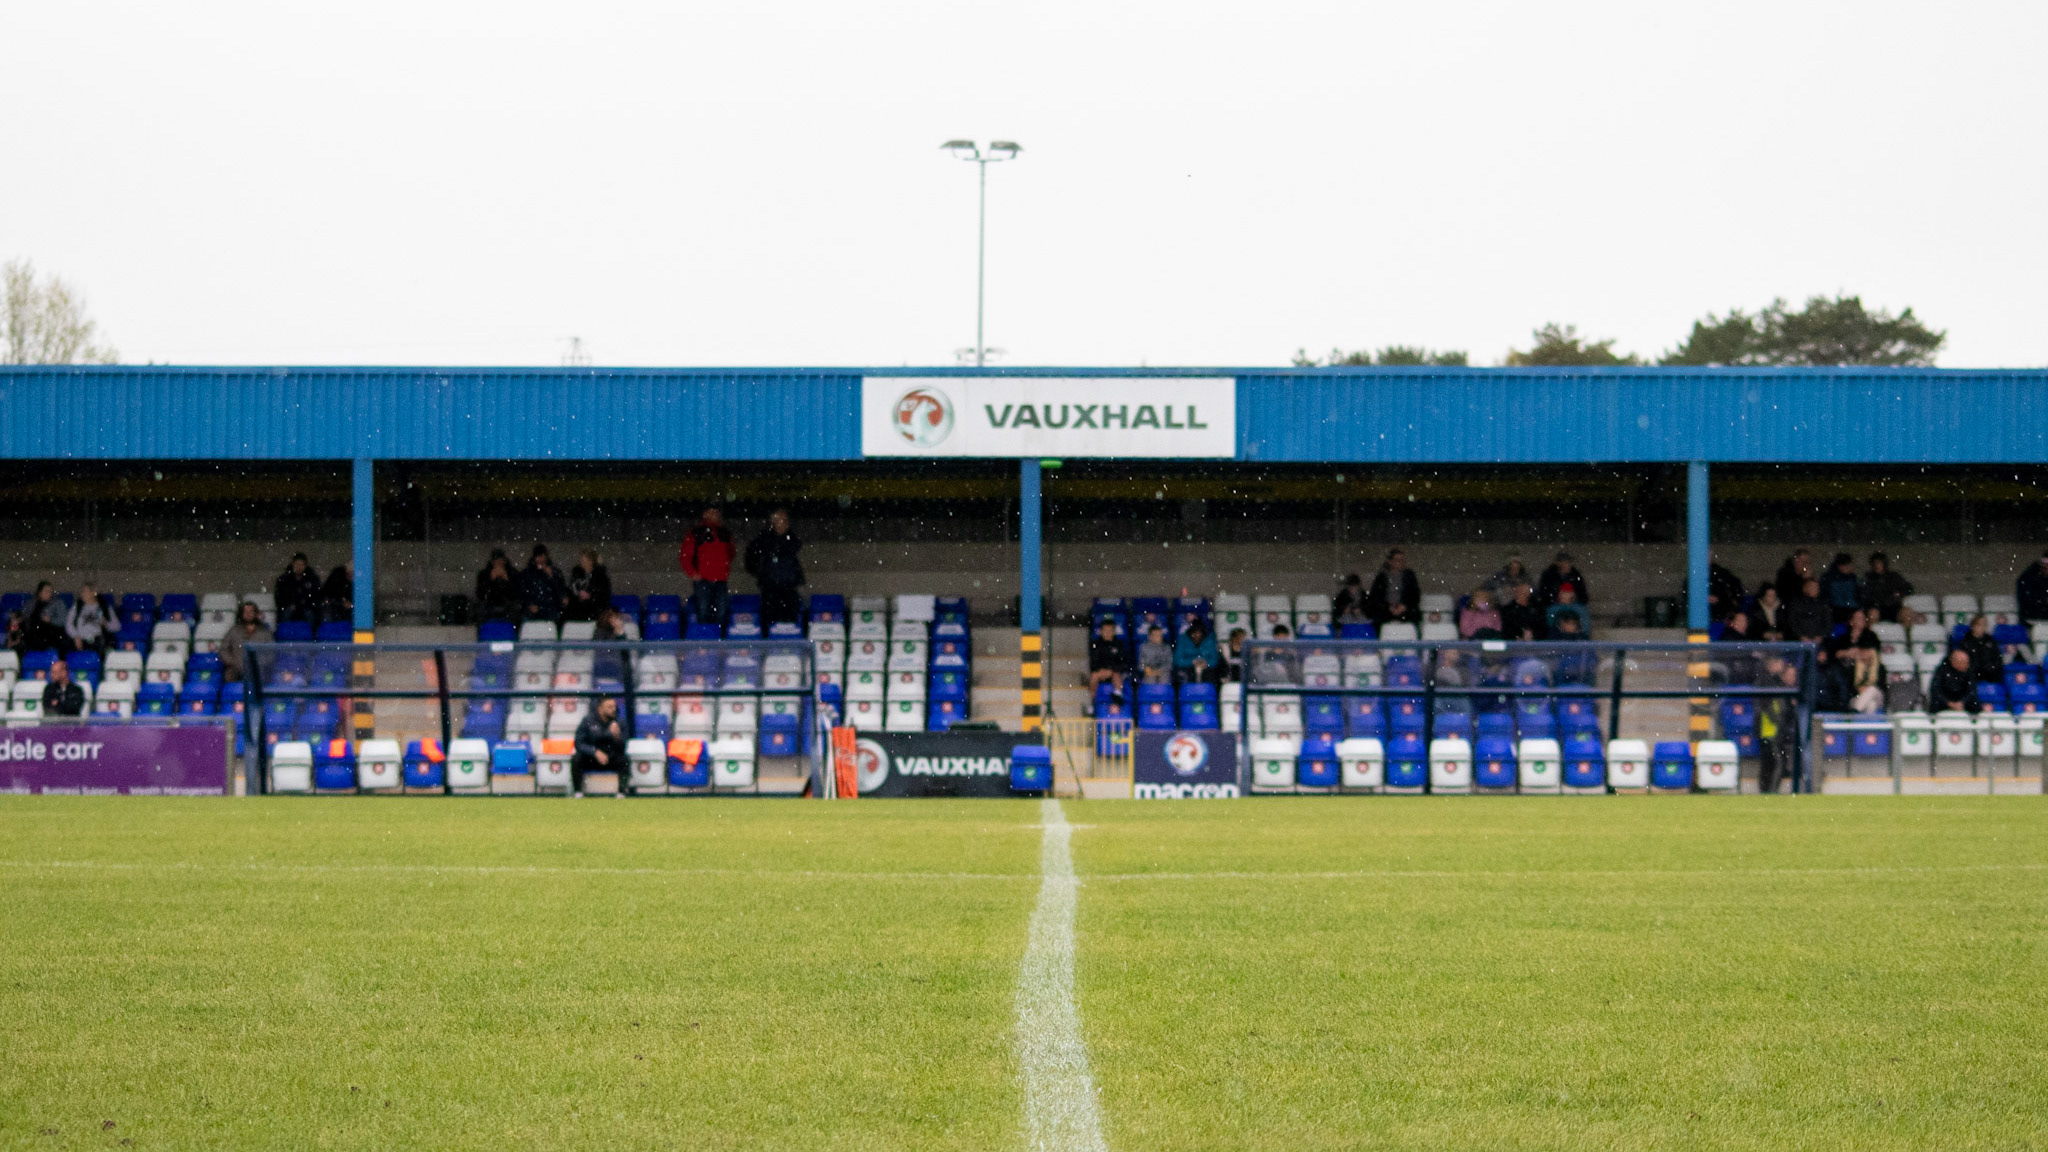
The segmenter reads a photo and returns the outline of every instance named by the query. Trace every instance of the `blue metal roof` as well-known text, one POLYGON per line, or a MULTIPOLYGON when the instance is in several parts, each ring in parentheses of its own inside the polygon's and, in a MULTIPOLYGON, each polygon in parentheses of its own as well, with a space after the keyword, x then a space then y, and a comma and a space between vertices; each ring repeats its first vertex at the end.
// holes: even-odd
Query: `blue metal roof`
MULTIPOLYGON (((831 368, 708 369, 76 366, 0 368, 0 457, 22 459, 278 459, 843 460, 859 458, 859 395, 862 376, 973 375, 975 369, 831 368)), ((2048 371, 1879 369, 995 368, 985 374, 1008 376, 1234 376, 1238 379, 1239 458, 1247 461, 1396 463, 1745 462, 2023 463, 2048 460, 2048 371)))

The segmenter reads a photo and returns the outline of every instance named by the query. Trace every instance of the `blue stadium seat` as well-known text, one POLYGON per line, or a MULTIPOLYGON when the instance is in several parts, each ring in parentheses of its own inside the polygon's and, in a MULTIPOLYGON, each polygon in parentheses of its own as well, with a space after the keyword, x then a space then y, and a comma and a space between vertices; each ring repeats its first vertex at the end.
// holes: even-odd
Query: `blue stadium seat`
POLYGON ((1684 741, 1656 742, 1654 748, 1651 767, 1651 785, 1655 788, 1670 790, 1690 790, 1693 779, 1693 759, 1690 744, 1684 741))
POLYGON ((677 788, 704 788, 709 786, 711 758, 707 744, 698 740, 695 759, 685 759, 684 754, 692 740, 681 738, 672 738, 668 743, 667 778, 669 786, 677 788))
POLYGON ((1542 712, 1521 714, 1517 718, 1517 734, 1519 739, 1548 739, 1557 737, 1558 729, 1554 714, 1546 710, 1542 712))
POLYGON ((532 771, 533 748, 526 740, 502 740, 492 744, 490 772, 494 775, 529 775, 532 771))
POLYGON ((1124 617, 1127 613, 1125 602, 1122 598, 1097 597, 1092 602, 1090 612, 1091 620, 1098 620, 1103 617, 1124 617))
POLYGON ((936 596, 934 607, 936 620, 954 622, 964 624, 968 623, 970 618, 970 603, 966 597, 956 596, 936 596))
POLYGON ((437 740, 413 740, 408 743, 403 759, 402 778, 405 786, 411 788, 439 788, 445 785, 444 755, 437 740))
POLYGON ((2003 648, 2025 647, 2031 644, 2027 626, 2019 624, 2000 624, 1993 627, 1993 639, 2003 648))
POLYGON ((1422 696, 1388 698, 1387 712, 1390 730, 1397 733, 1406 732, 1420 733, 1424 730, 1426 723, 1425 701, 1422 696))
POLYGON ((762 756, 793 756, 799 753, 799 717, 793 714, 766 714, 759 719, 759 733, 758 754, 762 756))
POLYGON ((2048 710, 2048 687, 2038 682, 2011 685, 2006 689, 2011 712, 2018 714, 2037 714, 2048 710))
POLYGON ((314 637, 313 627, 304 621, 287 620, 280 622, 275 630, 275 640, 280 643, 300 643, 311 642, 314 637))
POLYGON ((1170 689, 1163 698, 1155 696, 1149 699, 1144 696, 1144 689, 1158 686, 1146 685, 1141 687, 1141 692, 1136 711, 1136 723, 1138 728, 1146 730, 1173 730, 1177 725, 1177 711, 1170 689))
POLYGON ((968 702, 963 698, 927 699, 927 730, 936 732, 947 731, 952 724, 969 718, 968 702))
POLYGON ((327 621, 321 623, 315 631, 315 640, 322 642, 349 642, 353 640, 354 634, 352 623, 345 621, 327 621))
POLYGON ((159 606, 158 620, 184 621, 197 624, 199 617, 198 596, 188 593, 164 594, 159 606))
POLYGON ((611 598, 611 607, 620 612, 623 617, 636 623, 640 623, 643 612, 641 598, 635 594, 615 594, 611 598))
MULTIPOLYGON (((647 597, 645 603, 645 616, 644 625, 651 625, 659 623, 676 624, 679 628, 684 622, 684 609, 682 597, 671 594, 655 594, 647 597)), ((813 597, 814 603, 818 597, 813 597)))
POLYGON ((1891 752, 1892 734, 1888 731, 1871 730, 1852 732, 1852 747, 1854 756, 1889 757, 1891 752))
MULTIPOLYGON (((153 594, 132 592, 121 595, 119 603, 118 619, 122 624, 137 623, 146 627, 155 623, 157 618, 156 600, 153 594)), ((7 603, 8 598, 0 598, 0 612, 12 611, 14 607, 7 603)))
POLYGON ((1191 699, 1184 696, 1179 711, 1180 728, 1194 730, 1214 731, 1220 729, 1220 715, 1217 704, 1214 700, 1198 699, 1191 699))
POLYGON ((1433 735, 1438 738, 1455 737, 1470 740, 1473 734, 1473 714, 1466 712, 1442 712, 1436 716, 1432 725, 1433 735))
POLYGON ((1474 769, 1473 782, 1475 787, 1496 790, 1513 790, 1517 781, 1517 763, 1513 742, 1495 736, 1479 739, 1474 748, 1474 769))
POLYGON ((315 789, 323 791, 355 791, 357 782, 355 748, 345 739, 336 738, 313 741, 315 789))
POLYGON ((1479 714, 1477 721, 1477 734, 1479 738, 1512 738, 1515 731, 1515 720, 1512 714, 1504 712, 1488 712, 1479 714))
POLYGON ((717 623, 690 623, 684 634, 684 639, 691 641, 716 641, 724 638, 724 632, 717 623))
POLYGON ((971 644, 965 637, 949 638, 935 638, 932 642, 930 665, 933 669, 946 668, 966 669, 971 661, 971 644))
POLYGON ((1563 783, 1565 787, 1579 789, 1605 787, 1604 752, 1597 738, 1568 740, 1564 747, 1563 783))
POLYGON ((1400 656, 1387 659, 1383 667, 1384 684, 1389 687, 1416 687, 1422 685, 1422 668, 1419 659, 1411 656, 1400 656))
POLYGON ((1304 695, 1302 706, 1304 725, 1307 734, 1311 736, 1328 736, 1341 739, 1346 727, 1342 698, 1338 696, 1323 694, 1304 695))
POLYGON ((513 622, 502 620, 488 620, 478 625, 478 643, 505 643, 517 641, 517 627, 513 622))
POLYGON ((1339 633, 1340 638, 1346 640, 1377 640, 1376 628, 1370 622, 1348 622, 1341 625, 1339 633))
POLYGON ((2009 690, 2015 686, 2038 685, 2042 683, 2040 666, 2021 662, 2008 663, 2004 669, 2004 681, 2009 690))
POLYGON ((1999 712, 2007 712, 2007 698, 2005 686, 2000 683, 1980 682, 1977 686, 1978 701, 1988 710, 1999 712))
POLYGON ((1354 738, 1370 737, 1384 740, 1387 732, 1386 719, 1378 698, 1366 696, 1346 697, 1345 709, 1347 736, 1354 738))
POLYGON ((151 645, 152 625, 147 623, 131 624, 123 622, 116 634, 115 644, 116 650, 141 652, 146 653, 151 645))
POLYGON ((1319 788, 1336 788, 1339 782, 1339 765, 1334 742, 1326 738, 1310 737, 1303 741, 1297 758, 1296 771, 1297 786, 1319 788))
POLYGON ((1131 623, 1141 637, 1155 624, 1166 631, 1171 629, 1172 610, 1170 601, 1163 597, 1139 597, 1131 599, 1131 623))
POLYGON ((168 716, 177 711, 177 697, 171 685, 163 683, 145 683, 139 687, 133 714, 137 716, 168 716))
POLYGON ((1404 733, 1397 734, 1387 743, 1383 782, 1387 788, 1421 788, 1427 780, 1427 750, 1420 732, 1404 733))
POLYGON ((935 669, 928 674, 927 699, 932 701, 943 700, 967 700, 969 694, 966 671, 959 669, 935 669))

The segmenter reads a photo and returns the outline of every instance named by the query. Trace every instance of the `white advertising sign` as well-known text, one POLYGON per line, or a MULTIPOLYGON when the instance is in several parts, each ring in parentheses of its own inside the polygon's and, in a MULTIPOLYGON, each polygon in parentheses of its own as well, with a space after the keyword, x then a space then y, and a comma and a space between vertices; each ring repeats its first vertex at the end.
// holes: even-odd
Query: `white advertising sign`
POLYGON ((1054 378, 1050 377, 868 377, 862 381, 862 453, 872 457, 1232 458, 1236 455, 1235 388, 1234 378, 1153 377, 1054 378))

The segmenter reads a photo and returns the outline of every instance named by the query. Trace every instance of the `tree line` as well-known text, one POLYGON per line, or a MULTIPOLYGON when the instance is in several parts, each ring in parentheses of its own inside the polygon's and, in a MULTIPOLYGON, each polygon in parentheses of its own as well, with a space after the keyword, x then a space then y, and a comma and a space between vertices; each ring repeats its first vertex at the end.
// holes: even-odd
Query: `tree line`
MULTIPOLYGON (((1882 309, 1868 310, 1857 295, 1833 297, 1813 296, 1796 312, 1781 298, 1753 313, 1734 308, 1724 315, 1711 314, 1695 322, 1685 339, 1653 361, 1664 366, 1870 366, 1929 367, 1946 338, 1946 331, 1929 329, 1909 307, 1896 315, 1882 309)), ((1614 338, 1596 340, 1580 336, 1577 326, 1552 322, 1534 330, 1528 349, 1510 349, 1503 363, 1510 367, 1638 366, 1653 362, 1633 353, 1616 353, 1614 338)), ((1431 350, 1416 346, 1390 345, 1376 351, 1332 349, 1327 357, 1315 358, 1298 349, 1292 361, 1295 366, 1468 366, 1468 354, 1461 350, 1431 350)))

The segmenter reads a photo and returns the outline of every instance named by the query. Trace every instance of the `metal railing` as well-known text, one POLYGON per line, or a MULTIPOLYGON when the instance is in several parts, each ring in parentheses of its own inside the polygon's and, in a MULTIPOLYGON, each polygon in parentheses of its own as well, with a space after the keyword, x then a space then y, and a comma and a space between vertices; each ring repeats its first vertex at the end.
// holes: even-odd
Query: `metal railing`
POLYGON ((1943 720, 1943 714, 1895 713, 1877 716, 1826 715, 1815 718, 1820 731, 1848 734, 1848 744, 1841 757, 1821 757, 1823 770, 1829 758, 1842 760, 1845 778, 1854 778, 1855 760, 1877 758, 1859 755, 1856 750, 1857 733, 1883 733, 1886 737, 1885 760, 1894 795, 1904 795, 1907 761, 1924 761, 1929 782, 1941 779, 1940 767, 1949 762, 1967 762, 1969 778, 1982 777, 1987 795, 1996 795, 2000 769, 2010 764, 2010 779, 2023 779, 2022 761, 2034 760, 2037 775, 2048 792, 2048 771, 2044 771, 2043 737, 2048 735, 2048 715, 1995 713, 1970 716, 1967 724, 1943 720), (1959 752, 1943 748, 1944 737, 1966 739, 1967 751, 1959 752), (1923 751, 1908 750, 1908 733, 1924 737, 1928 747, 1923 751), (2002 741, 2005 749, 1986 748, 2002 741))

